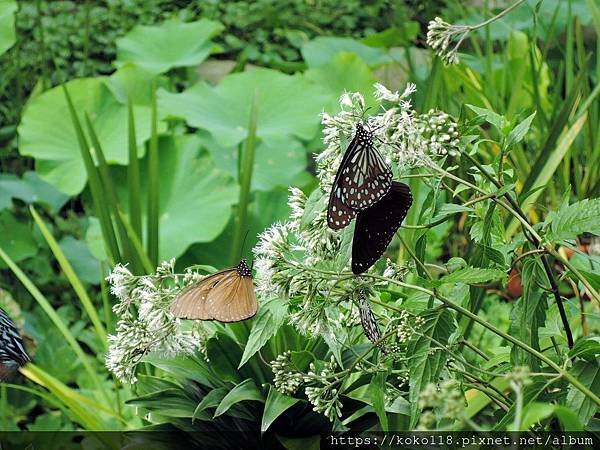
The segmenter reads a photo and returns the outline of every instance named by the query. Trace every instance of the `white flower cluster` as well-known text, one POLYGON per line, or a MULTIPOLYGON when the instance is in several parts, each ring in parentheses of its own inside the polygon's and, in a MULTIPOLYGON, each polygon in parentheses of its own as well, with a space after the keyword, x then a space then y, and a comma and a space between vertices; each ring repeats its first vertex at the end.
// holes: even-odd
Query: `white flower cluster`
POLYGON ((459 60, 457 51, 463 41, 471 30, 470 27, 462 25, 453 25, 446 22, 439 17, 437 17, 428 23, 427 43, 446 64, 458 64, 459 60))
MULTIPOLYGON (((291 212, 289 221, 275 224, 262 233, 254 250, 257 292, 264 299, 280 296, 290 299, 291 322, 300 332, 331 337, 340 330, 339 317, 347 311, 353 293, 366 283, 362 278, 342 275, 348 268, 352 246, 352 226, 340 231, 333 231, 327 226, 326 211, 330 190, 343 155, 355 132, 357 123, 363 122, 374 135, 375 144, 388 163, 395 165, 399 171, 430 164, 434 159, 451 153, 458 145, 457 125, 447 114, 437 111, 419 114, 414 111, 410 98, 417 88, 411 83, 402 91, 392 91, 377 82, 374 96, 379 103, 381 112, 365 118, 367 110, 363 96, 359 93, 345 93, 340 99, 340 112, 334 115, 322 114, 324 150, 316 156, 317 176, 321 185, 308 197, 298 188, 291 188, 288 202, 291 212)), ((401 279, 407 269, 388 263, 387 274, 396 279, 401 279)))
MULTIPOLYGON (((197 329, 183 330, 178 320, 173 317, 169 310, 170 303, 179 291, 178 283, 180 276, 174 273, 174 259, 160 265, 157 269, 156 274, 144 276, 135 276, 125 266, 117 264, 107 278, 112 293, 118 300, 113 309, 119 318, 116 327, 116 333, 109 336, 109 348, 106 360, 106 366, 119 380, 129 383, 136 382, 136 366, 148 352, 157 352, 169 356, 192 352, 197 349, 200 341, 197 329)), ((190 272, 183 278, 194 279, 190 272)))
POLYGON ((439 386, 433 383, 428 383, 419 394, 419 409, 427 409, 421 414, 419 422, 418 429, 423 430, 434 428, 437 418, 453 421, 462 418, 465 408, 465 398, 458 381, 453 379, 449 379, 441 382, 439 386))
POLYGON ((304 381, 308 383, 311 382, 315 385, 305 387, 305 390, 308 400, 313 406, 313 410, 323 414, 333 422, 336 417, 341 417, 341 409, 342 405, 340 400, 336 381, 329 381, 334 376, 337 365, 332 355, 330 360, 321 371, 320 373, 316 374, 316 367, 314 363, 310 363, 309 371, 304 381))

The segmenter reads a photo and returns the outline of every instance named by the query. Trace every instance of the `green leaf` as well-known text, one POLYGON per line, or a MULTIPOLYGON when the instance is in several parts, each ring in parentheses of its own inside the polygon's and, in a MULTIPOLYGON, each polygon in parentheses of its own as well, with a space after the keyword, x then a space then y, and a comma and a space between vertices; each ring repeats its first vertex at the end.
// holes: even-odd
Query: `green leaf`
POLYGON ((220 33, 225 28, 219 22, 203 19, 195 22, 183 23, 177 20, 168 20, 157 26, 149 26, 137 25, 126 35, 116 41, 117 47, 117 64, 132 62, 151 73, 160 74, 176 67, 183 67, 196 66, 205 60, 209 55, 218 51, 220 47, 209 40, 220 33))
POLYGON ((377 80, 367 64, 355 54, 351 53, 343 52, 338 54, 330 61, 327 64, 307 70, 305 74, 307 79, 318 85, 325 87, 330 94, 330 100, 325 110, 329 112, 336 112, 340 109, 339 102, 340 96, 345 92, 361 92, 365 98, 365 102, 367 106, 376 106, 376 102, 373 96, 373 85, 377 80))
POLYGON ((210 408, 215 408, 221 403, 223 399, 228 393, 229 389, 225 387, 221 387, 223 388, 213 389, 207 393, 197 406, 193 413, 192 420, 193 421, 196 419, 211 421, 213 420, 213 414, 207 414, 205 411, 210 408))
POLYGON ((62 238, 58 243, 61 249, 72 266, 78 278, 88 283, 99 284, 101 272, 99 262, 91 253, 85 241, 78 240, 72 236, 68 235, 62 238))
POLYGON ((585 199, 570 205, 564 205, 554 214, 549 217, 550 227, 550 232, 548 238, 555 241, 561 241, 574 239, 581 234, 585 232, 600 235, 600 198, 593 199, 585 199))
POLYGON ((555 406, 549 403, 532 402, 527 405, 524 409, 522 418, 519 430, 528 430, 534 425, 538 424, 543 420, 553 415, 555 406))
POLYGON ((373 403, 372 405, 378 417, 383 432, 388 432, 388 421, 385 409, 385 401, 386 383, 387 373, 383 372, 377 372, 372 378, 368 390, 372 399, 373 403))
POLYGON ((469 267, 465 267, 457 270, 448 275, 444 276, 440 279, 440 283, 452 283, 450 284, 458 283, 475 284, 498 280, 504 280, 506 277, 506 273, 502 270, 487 268, 469 267))
POLYGON ((15 13, 18 9, 17 2, 12 0, 2 0, 0 3, 0 55, 7 51, 16 41, 15 24, 15 13))
MULTIPOLYGON (((523 295, 513 305, 511 313, 511 324, 509 329, 510 335, 539 351, 539 328, 544 326, 546 319, 546 312, 548 308, 546 293, 540 290, 537 286, 547 284, 547 279, 540 262, 530 258, 525 261, 522 272, 523 295)), ((526 365, 537 371, 539 367, 539 360, 516 346, 511 349, 511 360, 514 365, 526 365)))
POLYGON ((288 409, 297 403, 299 399, 290 397, 279 392, 271 385, 269 387, 269 391, 264 408, 261 426, 261 432, 265 432, 276 419, 288 409))
POLYGON ((68 201, 69 197, 56 189, 51 185, 42 180, 35 172, 28 171, 20 178, 12 174, 0 174, 0 209, 3 209, 12 207, 12 199, 19 199, 26 203, 38 203, 43 205, 52 211, 57 211, 68 201))
POLYGON ((386 52, 379 48, 371 47, 353 39, 341 37, 317 37, 304 45, 301 50, 303 58, 309 68, 313 68, 325 66, 331 62, 340 52, 353 53, 357 55, 371 67, 375 67, 392 61, 391 57, 386 52))
POLYGON ((573 347, 569 352, 569 358, 580 358, 586 360, 590 362, 597 361, 600 357, 600 336, 585 336, 587 337, 582 337, 576 341, 573 347))
MULTIPOLYGON (((32 233, 32 229, 28 223, 18 221, 10 211, 0 211, 0 246, 13 261, 17 262, 35 255, 38 251, 38 247, 32 233)), ((4 268, 8 267, 0 259, 0 267, 4 268)))
POLYGON ((518 143, 521 142, 527 133, 536 114, 535 110, 533 113, 521 122, 511 130, 509 134, 506 142, 506 146, 509 147, 518 143))
POLYGON ((288 302, 282 299, 272 299, 265 303, 261 304, 257 315, 252 321, 253 325, 245 347, 243 355, 238 367, 242 366, 257 352, 261 349, 272 336, 276 334, 286 318, 288 310, 288 302))
MULTIPOLYGON (((298 140, 275 136, 266 141, 259 143, 255 151, 251 184, 253 190, 269 191, 278 186, 288 186, 291 179, 306 170, 306 149, 298 140)), ((228 172, 232 177, 237 178, 239 170, 238 157, 239 152, 237 146, 226 148, 218 144, 210 134, 205 132, 199 132, 203 144, 211 154, 218 168, 228 172)))
POLYGON ((258 101, 257 137, 265 142, 277 137, 297 138, 310 141, 315 135, 319 125, 319 114, 327 97, 323 89, 310 83, 301 75, 286 75, 270 69, 256 69, 249 72, 238 73, 227 76, 215 88, 201 81, 183 93, 172 93, 159 89, 158 96, 160 110, 169 116, 184 118, 189 125, 209 131, 220 146, 228 148, 237 145, 248 137, 248 127, 252 100, 256 92, 258 101))
MULTIPOLYGON (((201 150, 200 140, 194 134, 175 137, 164 137, 159 140, 159 153, 161 173, 160 187, 159 244, 159 260, 164 260, 181 255, 192 244, 198 242, 211 242, 224 230, 231 216, 231 208, 238 198, 238 187, 228 175, 215 168, 210 156, 201 150)), ((118 190, 121 204, 128 205, 128 188, 125 168, 115 168, 117 173, 114 179, 121 180, 118 190)), ((147 163, 140 166, 142 201, 142 206, 147 205, 147 163)), ((143 217, 147 213, 142 211, 143 217)))
MULTIPOLYGON (((576 412, 581 423, 586 424, 596 412, 598 408, 596 403, 572 385, 569 385, 567 395, 566 406, 576 412)), ((593 392, 596 393, 600 392, 600 365, 597 360, 592 362, 580 361, 575 362, 569 372, 593 392)))
POLYGON ((408 344, 407 354, 411 356, 411 364, 409 370, 410 388, 409 399, 411 403, 411 427, 415 426, 418 421, 418 401, 420 393, 424 386, 430 382, 437 382, 448 356, 447 352, 439 347, 439 344, 447 345, 450 337, 454 333, 456 326, 453 314, 448 309, 436 309, 426 311, 420 315, 426 321, 420 328, 420 334, 413 334, 408 344), (432 339, 436 340, 435 344, 432 339))
POLYGON ((225 413, 234 405, 240 402, 249 400, 258 401, 262 401, 264 400, 263 396, 252 379, 246 379, 231 390, 222 400, 216 410, 214 416, 215 418, 225 413))
POLYGON ((506 119, 502 116, 495 112, 488 109, 478 107, 470 104, 466 104, 466 106, 480 116, 482 116, 486 121, 494 126, 499 132, 503 131, 507 124, 506 119))
POLYGON ((362 42, 367 45, 373 47, 382 47, 386 48, 397 47, 403 47, 409 45, 413 39, 415 39, 419 31, 419 22, 408 20, 403 23, 401 28, 392 27, 380 32, 371 34, 362 39, 362 42))
MULTIPOLYGON (((36 171, 40 177, 65 193, 71 195, 79 194, 85 185, 87 177, 76 133, 71 120, 62 87, 58 86, 32 99, 26 109, 18 129, 19 135, 19 151, 21 155, 34 157, 36 161, 36 171)), ((82 116, 84 111, 89 114, 95 130, 104 151, 104 155, 108 163, 126 164, 128 160, 127 106, 117 101, 105 84, 104 79, 99 77, 72 80, 65 84, 73 101, 76 111, 82 116)), ((145 142, 150 135, 150 108, 140 106, 135 109, 137 140, 138 144, 145 142)), ((138 152, 144 152, 142 146, 138 152)))

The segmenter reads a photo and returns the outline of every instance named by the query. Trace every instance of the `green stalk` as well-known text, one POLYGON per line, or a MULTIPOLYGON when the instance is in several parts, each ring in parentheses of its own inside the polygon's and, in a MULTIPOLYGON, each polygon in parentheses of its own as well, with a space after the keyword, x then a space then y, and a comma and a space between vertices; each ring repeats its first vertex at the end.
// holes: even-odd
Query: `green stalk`
POLYGON ((106 391, 103 383, 89 361, 89 357, 84 352, 66 325, 48 301, 35 285, 7 254, 0 247, 0 257, 6 264, 37 302, 62 335, 78 357, 93 383, 106 400, 107 404, 112 404, 106 391))
POLYGON ((92 196, 95 211, 100 223, 107 255, 112 266, 121 259, 117 242, 106 204, 106 200, 99 175, 90 152, 88 143, 82 128, 70 96, 65 85, 62 85, 63 89, 72 121, 77 137, 81 154, 86 170, 88 178, 88 182, 92 196))
POLYGON ((151 262, 149 258, 144 251, 142 243, 130 224, 127 220, 127 218, 123 212, 119 211, 119 215, 124 226, 133 249, 137 257, 146 273, 149 274, 154 271, 154 267, 151 262))
POLYGON ((258 111, 258 92, 254 93, 250 113, 248 129, 248 136, 245 141, 239 174, 239 181, 240 189, 239 200, 237 208, 237 216, 235 222, 235 227, 231 250, 230 259, 232 265, 237 263, 238 257, 241 251, 242 240, 247 228, 247 222, 248 210, 250 199, 251 184, 254 164, 254 158, 256 143, 256 134, 258 111))
POLYGON ((82 283, 64 254, 58 243, 41 218, 33 206, 30 206, 29 208, 34 220, 42 233, 43 236, 59 264, 62 270, 81 302, 95 329, 98 338, 105 348, 107 347, 107 336, 106 331, 91 300, 86 291, 82 283))
POLYGON ((159 166, 158 143, 157 120, 156 90, 153 84, 152 93, 152 101, 151 136, 148 151, 148 189, 147 226, 147 252, 151 262, 155 268, 158 264, 159 226, 159 166))
POLYGON ((133 108, 131 100, 129 98, 128 103, 128 177, 129 199, 129 213, 131 225, 133 230, 141 241, 142 237, 141 203, 140 186, 140 176, 135 127, 133 108))
POLYGON ((98 172, 102 185, 103 191, 107 197, 106 206, 109 213, 109 219, 112 225, 111 213, 116 224, 118 237, 125 261, 131 261, 135 273, 139 273, 137 261, 132 258, 132 254, 125 229, 118 213, 119 205, 117 196, 114 187, 114 183, 110 174, 103 150, 88 114, 84 113, 86 124, 92 145, 98 164, 98 172))
POLYGON ((396 280, 381 276, 367 274, 365 276, 397 285, 402 287, 419 291, 434 296, 440 301, 448 307, 469 318, 478 323, 495 334, 516 345, 545 363, 595 403, 600 406, 600 398, 575 377, 558 365, 548 357, 521 341, 502 331, 462 306, 454 303, 436 291, 421 287, 422 286, 412 285, 396 280))

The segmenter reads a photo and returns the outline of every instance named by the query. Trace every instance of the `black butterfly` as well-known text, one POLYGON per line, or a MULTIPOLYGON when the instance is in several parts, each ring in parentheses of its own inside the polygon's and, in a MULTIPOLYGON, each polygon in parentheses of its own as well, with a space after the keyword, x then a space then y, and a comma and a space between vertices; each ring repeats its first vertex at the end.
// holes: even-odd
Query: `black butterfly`
MULTIPOLYGON (((368 302, 365 290, 361 288, 358 292, 358 301, 360 312, 361 324, 367 338, 373 343, 376 343, 383 337, 375 317, 368 302)), ((386 352, 382 344, 378 343, 379 348, 385 353, 386 352)))
POLYGON ((406 216, 412 203, 412 195, 409 187, 405 184, 393 181, 389 191, 380 201, 369 208, 358 212, 353 240, 352 255, 352 270, 355 275, 365 272, 382 256, 397 230, 406 216))
POLYGON ((8 380, 16 372, 18 368, 26 364, 30 360, 24 348, 21 336, 13 322, 4 311, 0 307, 0 381, 8 380))
POLYGON ((392 180, 392 172, 379 153, 373 146, 373 134, 359 123, 356 127, 356 131, 354 137, 346 151, 337 172, 330 194, 327 217, 328 226, 335 231, 346 227, 359 211, 369 207, 377 202, 386 195, 390 188, 392 180))

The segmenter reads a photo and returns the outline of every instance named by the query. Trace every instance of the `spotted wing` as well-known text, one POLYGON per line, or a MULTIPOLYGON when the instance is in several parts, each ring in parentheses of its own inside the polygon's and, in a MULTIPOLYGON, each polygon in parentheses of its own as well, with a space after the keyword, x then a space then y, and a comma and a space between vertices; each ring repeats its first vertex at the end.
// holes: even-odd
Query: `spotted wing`
POLYGON ((356 214, 355 210, 360 211, 379 201, 390 189, 392 178, 392 173, 390 168, 373 145, 373 137, 371 133, 359 124, 354 137, 345 153, 335 178, 331 191, 328 209, 328 224, 330 228, 337 230, 346 227, 356 214))
POLYGON ((0 381, 9 379, 16 371, 19 367, 25 365, 30 360, 23 345, 22 339, 14 323, 4 311, 0 308, 0 381))
POLYGON ((234 268, 215 273, 184 289, 177 297, 171 305, 170 310, 175 317, 183 319, 204 320, 213 320, 206 308, 206 302, 209 292, 231 272, 236 272, 234 268))
POLYGON ((358 296, 358 300, 360 311, 361 324, 364 332, 366 336, 371 342, 375 343, 381 339, 382 335, 375 317, 369 304, 364 290, 360 288, 358 296))
POLYGON ((408 186, 399 182, 393 182, 390 190, 386 196, 373 206, 358 213, 354 232, 352 254, 352 270, 356 275, 365 272, 382 256, 397 230, 406 216, 412 203, 412 195, 408 186))

